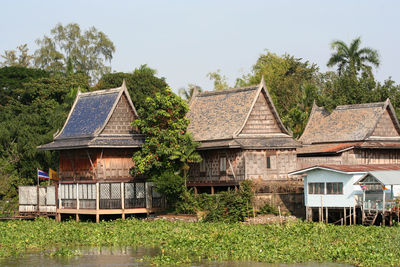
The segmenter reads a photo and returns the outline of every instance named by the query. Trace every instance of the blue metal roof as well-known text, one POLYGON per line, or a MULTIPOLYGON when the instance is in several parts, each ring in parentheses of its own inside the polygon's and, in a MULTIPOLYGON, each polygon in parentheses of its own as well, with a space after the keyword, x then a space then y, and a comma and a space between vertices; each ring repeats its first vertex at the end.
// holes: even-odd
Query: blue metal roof
POLYGON ((93 136, 96 131, 103 126, 116 100, 119 93, 117 91, 112 93, 102 94, 88 95, 84 95, 80 96, 77 102, 65 127, 61 133, 56 139, 70 138, 85 137, 89 137, 93 136))

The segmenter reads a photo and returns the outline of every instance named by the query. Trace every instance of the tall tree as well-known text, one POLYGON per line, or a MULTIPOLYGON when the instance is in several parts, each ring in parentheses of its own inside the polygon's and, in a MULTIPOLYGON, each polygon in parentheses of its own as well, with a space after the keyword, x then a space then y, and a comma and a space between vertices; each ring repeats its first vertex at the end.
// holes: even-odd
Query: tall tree
POLYGON ((236 86, 244 86, 258 84, 263 76, 267 87, 284 124, 293 131, 294 136, 299 136, 303 130, 314 100, 318 95, 319 88, 318 69, 316 65, 287 54, 280 56, 274 53, 268 52, 260 55, 257 61, 252 68, 252 72, 236 80, 236 86))
POLYGON ((214 85, 214 89, 215 91, 222 90, 230 88, 229 87, 226 76, 221 74, 221 71, 218 69, 217 71, 208 73, 207 76, 209 79, 213 81, 214 85))
POLYGON ((329 67, 337 66, 339 77, 346 71, 357 75, 360 71, 367 70, 371 68, 370 64, 376 67, 378 67, 380 63, 379 54, 376 50, 368 47, 360 48, 361 42, 361 37, 353 39, 349 46, 344 42, 340 40, 336 40, 331 43, 331 49, 335 51, 332 53, 327 65, 329 67))
POLYGON ((113 43, 106 34, 92 27, 82 33, 80 26, 75 23, 71 23, 65 26, 58 24, 51 30, 50 35, 36 41, 40 48, 35 51, 35 66, 54 72, 68 72, 66 71, 82 72, 91 77, 95 81, 99 79, 105 73, 110 72, 111 68, 104 63, 111 62, 115 48, 113 43))
POLYGON ((0 67, 9 66, 30 67, 32 66, 33 55, 29 54, 29 49, 26 44, 22 45, 18 46, 16 50, 5 50, 3 55, 0 56, 3 58, 3 62, 0 63, 0 67))

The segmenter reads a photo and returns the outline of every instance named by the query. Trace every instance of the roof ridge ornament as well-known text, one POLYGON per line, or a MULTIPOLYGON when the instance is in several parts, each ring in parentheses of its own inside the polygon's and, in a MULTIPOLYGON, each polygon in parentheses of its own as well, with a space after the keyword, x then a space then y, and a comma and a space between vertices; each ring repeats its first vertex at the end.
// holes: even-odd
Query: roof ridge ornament
POLYGON ((126 84, 125 78, 124 77, 121 87, 123 89, 127 89, 126 84))

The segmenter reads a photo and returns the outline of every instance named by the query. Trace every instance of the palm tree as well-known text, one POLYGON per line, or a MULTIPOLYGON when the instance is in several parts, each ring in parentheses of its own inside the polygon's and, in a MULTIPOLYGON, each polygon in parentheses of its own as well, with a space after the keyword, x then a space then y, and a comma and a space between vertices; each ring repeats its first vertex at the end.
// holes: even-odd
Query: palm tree
POLYGON ((183 172, 184 181, 185 183, 185 188, 186 186, 187 178, 189 171, 190 167, 190 163, 197 163, 202 161, 202 160, 201 156, 197 153, 196 148, 198 147, 199 143, 195 142, 190 134, 185 134, 183 137, 183 141, 184 145, 181 148, 181 150, 175 150, 170 157, 171 160, 177 160, 179 161, 181 165, 181 169, 183 172))
POLYGON ((202 92, 202 91, 201 87, 193 84, 189 84, 187 88, 180 88, 178 91, 178 95, 182 98, 188 102, 189 102, 191 98, 192 98, 194 94, 202 92))
POLYGON ((356 74, 361 70, 371 68, 366 64, 371 64, 376 67, 378 67, 380 63, 379 55, 377 50, 368 47, 360 48, 361 41, 360 36, 351 42, 348 47, 344 41, 336 40, 331 43, 331 49, 336 51, 332 53, 327 65, 329 67, 338 66, 338 71, 339 75, 343 74, 345 70, 346 71, 354 72, 356 74))

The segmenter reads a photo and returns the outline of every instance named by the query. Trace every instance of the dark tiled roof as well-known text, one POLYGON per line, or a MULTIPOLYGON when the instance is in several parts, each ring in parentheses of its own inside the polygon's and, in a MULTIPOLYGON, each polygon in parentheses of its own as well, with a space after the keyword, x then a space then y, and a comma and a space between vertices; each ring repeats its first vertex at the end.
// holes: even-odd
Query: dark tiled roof
POLYGON ((139 147, 144 143, 144 136, 140 134, 122 134, 105 135, 101 133, 113 113, 118 102, 124 94, 133 112, 137 116, 136 111, 131 101, 124 82, 121 87, 110 89, 86 93, 82 93, 78 92, 76 99, 62 130, 59 134, 55 136, 54 141, 38 147, 39 150, 57 150, 83 148, 108 147, 128 147, 132 148, 139 147))
POLYGON ((105 124, 107 118, 119 94, 119 91, 111 91, 110 93, 98 94, 83 94, 79 97, 67 122, 61 133, 57 137, 56 139, 74 138, 81 137, 90 137, 105 124))
POLYGON ((345 150, 354 148, 363 149, 400 149, 400 142, 384 142, 364 141, 366 142, 361 142, 339 143, 319 144, 307 145, 297 149, 297 155, 308 154, 315 154, 336 153, 340 153, 345 150))
POLYGON ((61 150, 70 149, 87 148, 91 148, 91 147, 95 148, 118 147, 127 147, 131 148, 140 147, 144 143, 145 137, 142 135, 136 135, 138 136, 126 137, 110 137, 106 138, 102 137, 91 138, 65 139, 54 141, 50 143, 40 146, 40 150, 61 150))
POLYGON ((234 134, 243 124, 250 110, 252 104, 257 92, 258 86, 248 87, 211 92, 204 92, 194 97, 193 98, 190 104, 190 110, 187 116, 190 120, 190 124, 188 129, 193 135, 196 141, 231 139, 233 138, 234 134))
POLYGON ((302 145, 300 143, 296 141, 292 138, 291 137, 282 135, 282 136, 269 137, 263 138, 238 138, 234 140, 243 148, 250 149, 273 149, 294 148, 299 147, 302 145))
POLYGON ((352 142, 365 140, 372 132, 376 126, 380 118, 388 106, 391 108, 389 100, 385 102, 339 106, 330 113, 324 108, 314 105, 308 122, 303 134, 298 140, 305 144, 336 142, 352 142))
POLYGON ((299 147, 301 144, 294 140, 283 125, 269 95, 263 79, 259 85, 211 92, 204 92, 194 96, 190 103, 190 110, 187 116, 190 120, 188 129, 193 135, 195 140, 201 142, 200 149, 233 148, 246 148, 251 149, 264 148, 292 148, 299 147), (267 132, 260 134, 239 134, 250 115, 251 110, 255 103, 261 93, 266 97, 269 107, 277 125, 282 131, 282 133, 267 132))
POLYGON ((297 149, 297 154, 302 154, 331 153, 337 153, 346 149, 361 145, 361 142, 351 142, 349 143, 321 144, 308 145, 297 149))

